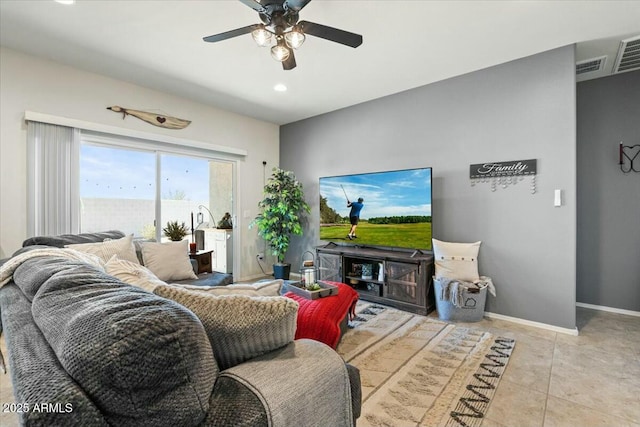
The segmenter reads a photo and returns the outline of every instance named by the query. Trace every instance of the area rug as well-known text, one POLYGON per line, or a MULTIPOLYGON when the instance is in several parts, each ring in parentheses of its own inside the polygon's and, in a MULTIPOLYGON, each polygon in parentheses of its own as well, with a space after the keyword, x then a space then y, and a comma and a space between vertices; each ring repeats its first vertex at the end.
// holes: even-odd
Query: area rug
POLYGON ((474 328, 457 326, 428 317, 413 314, 375 304, 359 302, 350 328, 343 336, 337 350, 346 361, 360 369, 363 396, 362 413, 357 426, 391 426, 395 427, 410 426, 430 427, 441 426, 480 426, 503 373, 515 344, 515 340, 497 337, 474 328))

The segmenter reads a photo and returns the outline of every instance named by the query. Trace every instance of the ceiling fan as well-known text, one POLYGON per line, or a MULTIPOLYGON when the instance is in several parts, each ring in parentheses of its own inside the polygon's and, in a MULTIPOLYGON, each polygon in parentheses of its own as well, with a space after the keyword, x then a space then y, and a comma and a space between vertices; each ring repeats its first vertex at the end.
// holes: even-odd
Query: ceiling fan
POLYGON ((259 46, 267 46, 271 44, 273 39, 275 43, 271 48, 271 54, 274 59, 281 62, 284 70, 290 70, 296 67, 295 55, 293 51, 301 46, 305 39, 305 34, 321 38, 355 48, 361 45, 363 41, 362 36, 357 34, 331 27, 307 21, 299 21, 299 11, 305 7, 311 0, 238 0, 257 11, 263 24, 255 24, 202 38, 206 42, 216 42, 250 33, 259 46))

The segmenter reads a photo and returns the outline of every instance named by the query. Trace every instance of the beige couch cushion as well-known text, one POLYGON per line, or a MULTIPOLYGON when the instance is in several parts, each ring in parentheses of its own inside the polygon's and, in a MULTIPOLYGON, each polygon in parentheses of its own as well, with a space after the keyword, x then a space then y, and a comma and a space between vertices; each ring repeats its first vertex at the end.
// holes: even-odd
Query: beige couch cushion
POLYGON ((225 295, 267 296, 280 296, 280 292, 284 283, 282 279, 270 280, 272 281, 259 282, 252 284, 235 284, 223 286, 207 286, 187 285, 179 284, 182 288, 218 296, 225 295))
POLYGON ((126 283, 139 287, 152 293, 156 286, 167 284, 161 280, 149 269, 137 263, 121 259, 115 254, 104 266, 106 273, 115 277, 126 283))
POLYGON ((162 285, 155 288, 154 293, 158 295, 175 301, 191 310, 201 321, 209 338, 215 358, 221 370, 223 370, 286 345, 294 340, 296 327, 298 304, 294 300, 284 297, 253 297, 242 295, 233 295, 217 296, 202 292, 185 289, 179 285, 162 285))
POLYGON ((115 254, 121 259, 136 263, 138 263, 138 261, 133 243, 133 236, 129 235, 119 239, 110 240, 106 240, 103 242, 91 243, 73 244, 67 245, 64 247, 98 256, 104 263, 108 262, 115 254))
POLYGON ((161 280, 167 282, 173 280, 178 280, 197 279, 198 277, 194 272, 188 254, 188 241, 185 240, 177 242, 168 242, 164 243, 150 242, 144 242, 142 245, 142 253, 144 265, 156 275, 161 280))

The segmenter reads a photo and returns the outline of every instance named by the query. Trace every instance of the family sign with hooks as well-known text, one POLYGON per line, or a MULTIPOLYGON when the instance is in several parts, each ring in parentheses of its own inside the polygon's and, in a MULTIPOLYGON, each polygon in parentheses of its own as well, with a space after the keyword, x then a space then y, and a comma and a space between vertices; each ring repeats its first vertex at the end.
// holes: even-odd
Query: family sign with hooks
POLYGON ((475 186, 478 183, 491 183, 491 191, 495 191, 499 185, 506 189, 510 185, 515 185, 520 181, 524 180, 526 176, 530 176, 531 180, 530 190, 533 195, 536 191, 536 183, 537 159, 529 159, 527 160, 522 160, 499 162, 492 162, 470 165, 470 174, 471 186, 475 186))

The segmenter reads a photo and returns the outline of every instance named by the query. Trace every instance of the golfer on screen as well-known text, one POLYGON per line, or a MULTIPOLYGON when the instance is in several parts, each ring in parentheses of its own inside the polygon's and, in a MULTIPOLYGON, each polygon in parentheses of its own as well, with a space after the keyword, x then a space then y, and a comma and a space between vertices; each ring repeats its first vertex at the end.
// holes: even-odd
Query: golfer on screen
POLYGON ((359 220, 360 213, 364 205, 363 204, 364 198, 360 197, 357 202, 350 202, 347 198, 347 207, 351 208, 349 216, 350 220, 351 227, 348 235, 346 236, 351 240, 357 237, 355 233, 359 220))

